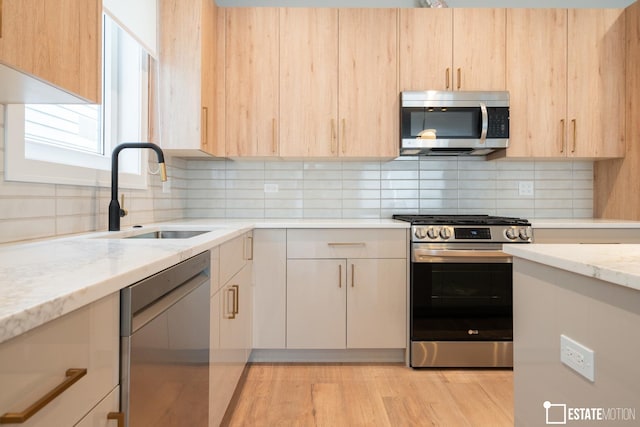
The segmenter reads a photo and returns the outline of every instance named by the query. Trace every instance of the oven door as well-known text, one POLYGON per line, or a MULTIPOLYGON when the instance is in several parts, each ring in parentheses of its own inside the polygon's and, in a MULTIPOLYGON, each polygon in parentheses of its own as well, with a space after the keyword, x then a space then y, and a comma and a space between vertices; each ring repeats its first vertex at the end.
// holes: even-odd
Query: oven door
POLYGON ((502 252, 500 244, 460 244, 440 245, 414 243, 412 252, 411 275, 411 341, 511 341, 513 336, 512 321, 512 260, 510 256, 502 252))

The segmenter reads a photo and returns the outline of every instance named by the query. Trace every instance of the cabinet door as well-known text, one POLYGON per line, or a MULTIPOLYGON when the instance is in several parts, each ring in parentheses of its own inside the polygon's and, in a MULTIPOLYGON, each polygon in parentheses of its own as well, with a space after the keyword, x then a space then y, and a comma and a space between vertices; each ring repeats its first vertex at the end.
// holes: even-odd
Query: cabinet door
POLYGON ((254 234, 254 259, 253 263, 254 285, 254 298, 255 302, 253 324, 253 347, 263 349, 286 349, 286 258, 287 254, 286 239, 287 230, 283 229, 268 230, 264 229, 255 229, 254 234))
POLYGON ((557 157, 566 155, 566 114, 567 72, 566 68, 567 48, 567 9, 531 9, 519 8, 507 10, 507 21, 506 55, 507 63, 507 89, 510 93, 510 142, 505 154, 509 157, 557 157))
POLYGON ((401 91, 416 90, 452 90, 451 70, 453 59, 452 53, 453 39, 453 9, 443 8, 439 9, 421 8, 403 8, 399 10, 400 16, 400 26, 399 37, 400 45, 399 62, 401 91))
POLYGON ((280 13, 280 157, 335 157, 338 153, 337 141, 338 111, 338 10, 330 8, 283 8, 280 13))
POLYGON ((625 34, 624 11, 620 9, 568 9, 568 130, 569 155, 579 157, 624 157, 625 103, 625 34))
POLYGON ((278 156, 279 84, 279 13, 278 8, 252 7, 250 8, 226 8, 226 47, 225 51, 226 63, 226 156, 278 156))
POLYGON ((189 4, 179 0, 162 0, 158 1, 160 25, 162 29, 159 33, 160 46, 159 103, 159 124, 162 149, 171 150, 178 153, 183 150, 188 150, 186 154, 197 154, 200 149, 204 153, 224 155, 214 144, 217 140, 214 128, 215 101, 214 97, 215 73, 215 44, 216 7, 213 0, 204 0, 189 4), (202 31, 193 31, 198 27, 202 31))
POLYGON ((407 322, 406 310, 407 304, 406 292, 407 288, 407 262, 403 259, 348 259, 347 267, 347 348, 405 348, 407 344, 406 326, 407 322))
MULTIPOLYGON (((101 103, 101 75, 102 5, 100 0, 2 0, 1 7, 0 62, 44 81, 93 103, 101 103)), ((25 102, 52 102, 46 99, 38 99, 38 95, 30 92, 29 82, 26 82, 23 92, 25 102)), ((10 99, 0 99, 4 103, 10 99)))
POLYGON ((339 16, 339 129, 339 144, 340 156, 349 157, 396 157, 399 153, 398 143, 399 127, 399 99, 397 87, 397 9, 368 9, 339 9, 339 16))
POLYGON ((287 348, 328 349, 344 349, 346 345, 346 260, 319 260, 309 259, 307 260, 288 260, 287 265, 287 348))
POLYGON ((505 90, 505 48, 506 10, 489 8, 477 9, 458 8, 453 10, 453 78, 455 90, 505 90))

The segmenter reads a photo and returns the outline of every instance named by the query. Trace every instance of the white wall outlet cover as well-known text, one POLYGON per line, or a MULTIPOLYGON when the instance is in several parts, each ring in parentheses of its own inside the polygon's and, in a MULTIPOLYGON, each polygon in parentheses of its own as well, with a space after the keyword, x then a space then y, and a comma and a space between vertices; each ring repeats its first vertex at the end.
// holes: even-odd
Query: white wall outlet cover
POLYGON ((519 195, 522 196, 533 196, 534 194, 534 185, 533 181, 520 181, 519 184, 519 195))
POLYGON ((267 193, 276 193, 279 191, 279 187, 278 184, 274 184, 270 183, 272 184, 264 184, 264 192, 267 193))
POLYGON ((564 335, 560 335, 560 356, 561 362, 570 368, 591 381, 595 383, 594 351, 572 339, 564 335))

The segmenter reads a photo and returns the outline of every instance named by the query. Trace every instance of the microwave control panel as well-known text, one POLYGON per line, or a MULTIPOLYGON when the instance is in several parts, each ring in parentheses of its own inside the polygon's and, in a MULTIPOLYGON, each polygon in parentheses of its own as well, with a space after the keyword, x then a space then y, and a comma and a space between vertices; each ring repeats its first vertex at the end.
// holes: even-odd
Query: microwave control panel
POLYGON ((509 138, 509 108, 501 107, 487 107, 488 115, 488 119, 487 138, 509 138))

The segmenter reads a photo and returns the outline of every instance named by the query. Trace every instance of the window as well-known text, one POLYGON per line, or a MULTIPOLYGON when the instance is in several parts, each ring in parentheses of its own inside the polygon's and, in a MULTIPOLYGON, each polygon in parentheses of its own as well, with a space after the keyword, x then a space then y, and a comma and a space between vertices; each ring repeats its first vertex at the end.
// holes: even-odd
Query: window
MULTIPOLYGON (((105 15, 103 20, 103 84, 102 105, 75 104, 71 105, 8 105, 6 121, 7 138, 6 151, 6 180, 97 186, 110 186, 111 150, 121 142, 147 141, 148 105, 148 71, 149 57, 136 41, 105 15)), ((147 188, 147 174, 143 173, 147 155, 146 150, 124 150, 119 157, 120 185, 129 188, 147 188)))

